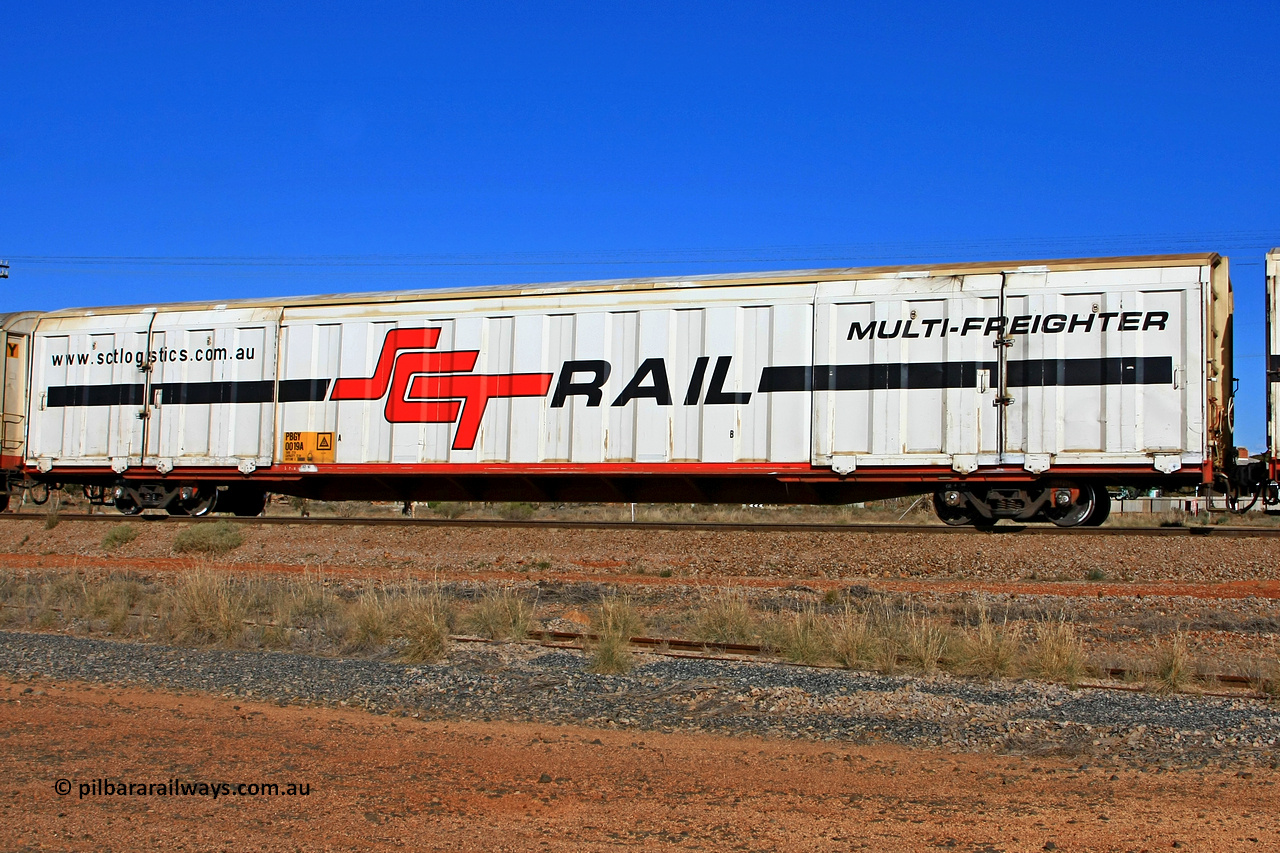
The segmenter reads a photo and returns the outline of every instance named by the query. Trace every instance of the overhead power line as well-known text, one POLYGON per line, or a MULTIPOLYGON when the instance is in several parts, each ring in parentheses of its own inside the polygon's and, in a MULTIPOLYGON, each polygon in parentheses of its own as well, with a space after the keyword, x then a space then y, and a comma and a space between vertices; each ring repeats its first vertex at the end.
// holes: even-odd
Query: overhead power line
POLYGON ((1199 250, 1236 251, 1264 250, 1280 243, 1280 228, 1267 231, 1185 232, 1040 238, 1034 237, 806 245, 774 245, 743 247, 693 247, 646 250, 631 249, 580 251, 247 255, 8 255, 15 265, 51 271, 105 273, 188 270, 194 272, 239 270, 241 274, 252 272, 411 275, 452 268, 553 267, 630 267, 729 264, 823 264, 854 265, 859 263, 955 260, 982 258, 1013 260, 1024 258, 1095 254, 1141 254, 1199 250))

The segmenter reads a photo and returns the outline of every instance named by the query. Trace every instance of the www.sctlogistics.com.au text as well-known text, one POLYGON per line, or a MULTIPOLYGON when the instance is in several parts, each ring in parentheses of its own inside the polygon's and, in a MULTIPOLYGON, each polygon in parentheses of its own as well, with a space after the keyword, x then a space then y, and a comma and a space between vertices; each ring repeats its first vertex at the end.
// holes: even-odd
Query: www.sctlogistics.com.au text
POLYGON ((61 797, 76 792, 79 799, 98 797, 207 797, 215 800, 221 797, 239 796, 243 797, 276 796, 308 796, 311 792, 311 784, 307 782, 257 782, 187 781, 174 778, 159 782, 148 782, 100 778, 72 783, 69 779, 58 779, 54 785, 56 793, 61 797))

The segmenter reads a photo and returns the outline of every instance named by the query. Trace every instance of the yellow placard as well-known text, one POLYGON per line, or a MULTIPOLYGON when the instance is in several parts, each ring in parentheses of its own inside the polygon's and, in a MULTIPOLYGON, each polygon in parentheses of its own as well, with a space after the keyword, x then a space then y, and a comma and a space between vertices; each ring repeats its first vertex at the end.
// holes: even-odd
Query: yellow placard
POLYGON ((335 461, 335 434, 331 432, 284 432, 283 463, 331 463, 335 461))

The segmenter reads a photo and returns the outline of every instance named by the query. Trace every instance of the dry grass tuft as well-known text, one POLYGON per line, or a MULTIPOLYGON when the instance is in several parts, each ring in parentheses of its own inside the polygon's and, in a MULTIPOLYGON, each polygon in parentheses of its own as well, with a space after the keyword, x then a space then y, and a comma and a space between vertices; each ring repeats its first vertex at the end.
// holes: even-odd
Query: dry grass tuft
POLYGON ((383 647, 390 632, 392 615, 386 596, 375 589, 362 592, 357 600, 346 610, 346 629, 342 644, 343 651, 349 653, 368 653, 383 647))
POLYGON ((241 643, 245 635, 245 622, 249 614, 248 598, 244 587, 228 577, 204 569, 183 574, 175 588, 169 589, 162 619, 162 632, 177 642, 194 645, 218 645, 233 646, 241 643))
POLYGON ((903 610, 882 599, 866 611, 866 618, 872 634, 868 649, 869 660, 875 670, 887 674, 892 674, 898 671, 901 662, 906 656, 906 647, 908 639, 908 628, 903 610))
POLYGON ((16 572, 6 571, 0 574, 0 600, 5 606, 0 609, 0 625, 20 627, 28 627, 33 624, 35 615, 42 605, 44 584, 32 580, 29 575, 24 574, 20 577, 16 572))
POLYGON ((960 671, 988 678, 1004 678, 1016 675, 1021 651, 1019 637, 1009 626, 1007 613, 999 623, 993 620, 985 603, 979 604, 977 624, 960 637, 957 661, 960 671))
POLYGON ((111 550, 133 541, 138 535, 138 531, 131 525, 126 523, 113 526, 108 531, 104 537, 101 544, 104 549, 111 550))
POLYGON ((1072 625, 1061 618, 1042 621, 1036 627, 1036 638, 1028 652, 1027 667, 1030 672, 1044 679, 1062 682, 1072 687, 1076 686, 1088 670, 1085 653, 1072 625))
POLYGON ((1185 632, 1180 631, 1167 641, 1162 641, 1157 644, 1153 671, 1150 683, 1152 689, 1158 693, 1173 693, 1185 691, 1195 682, 1185 632))
POLYGON ((1250 686, 1259 694, 1274 697, 1280 697, 1280 661, 1255 658, 1249 658, 1241 665, 1240 672, 1249 679, 1250 686))
POLYGON ((85 581, 75 572, 58 572, 47 578, 43 585, 42 601, 47 605, 74 608, 82 602, 85 589, 85 581))
POLYGON ((181 531, 174 539, 173 550, 178 553, 196 553, 212 555, 222 555, 228 553, 241 545, 243 541, 241 533, 237 526, 226 520, 213 523, 194 524, 181 531))
POLYGON ((397 632, 406 642, 399 655, 405 662, 434 662, 444 658, 448 649, 448 639, 454 617, 452 609, 445 600, 439 586, 434 586, 425 592, 414 587, 401 602, 397 620, 397 632))
POLYGON ((158 605, 157 596, 140 580, 124 575, 113 575, 104 580, 92 583, 83 582, 83 601, 79 608, 80 614, 91 620, 100 620, 111 634, 135 635, 147 632, 150 615, 158 605))
POLYGON ((325 584, 323 574, 306 572, 301 580, 293 580, 287 586, 281 598, 281 615, 287 621, 310 620, 321 619, 338 613, 342 606, 341 599, 330 591, 325 584))
POLYGON ((878 642, 866 613, 846 604, 843 610, 835 620, 831 632, 831 646, 833 655, 839 663, 848 668, 857 668, 874 664, 878 642))
POLYGON ((592 631, 599 635, 615 635, 629 640, 633 637, 640 636, 645 631, 645 623, 627 595, 619 595, 602 598, 600 605, 593 614, 591 622, 592 631))
POLYGON ((951 644, 950 633, 922 610, 912 609, 905 614, 902 636, 902 652, 909 666, 923 673, 931 673, 936 671, 946 655, 951 644))
POLYGON ((270 648, 319 648, 327 646, 330 634, 344 643, 352 632, 345 618, 347 607, 341 599, 327 588, 322 575, 306 571, 301 579, 290 579, 286 581, 268 581, 252 584, 253 609, 259 618, 259 638, 263 646, 270 648))
POLYGON ((592 619, 591 628, 597 639, 592 650, 592 670, 599 673, 623 673, 629 671, 633 663, 633 657, 629 645, 631 638, 643 634, 644 622, 627 595, 603 598, 592 619))
POLYGON ((498 589, 488 593, 465 615, 464 624, 478 635, 495 640, 524 640, 533 626, 533 606, 511 589, 498 589))
POLYGON ((719 643, 748 643, 756 637, 758 632, 757 620, 751 610, 745 591, 734 589, 725 589, 719 591, 715 597, 702 609, 698 623, 699 639, 719 643))
POLYGON ((821 663, 832 655, 832 634, 830 622, 811 607, 803 610, 782 621, 774 636, 774 641, 782 657, 793 662, 811 665, 821 663))
POLYGON ((615 635, 599 636, 592 649, 591 671, 602 674, 620 674, 628 672, 634 663, 634 659, 629 647, 627 640, 615 635))

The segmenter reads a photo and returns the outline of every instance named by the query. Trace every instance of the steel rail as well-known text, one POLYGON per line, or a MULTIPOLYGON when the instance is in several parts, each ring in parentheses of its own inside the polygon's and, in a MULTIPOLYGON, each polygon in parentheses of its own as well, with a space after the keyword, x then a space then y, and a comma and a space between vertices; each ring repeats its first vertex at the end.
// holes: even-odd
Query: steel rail
MULTIPOLYGON (((737 660, 743 658, 763 658, 767 662, 819 668, 844 668, 839 666, 788 661, 778 657, 777 652, 763 645, 646 637, 630 637, 629 645, 646 652, 675 657, 690 657, 702 660, 737 660)), ((1191 676, 1191 681, 1203 684, 1214 684, 1250 690, 1257 696, 1269 696, 1275 691, 1275 682, 1271 679, 1232 674, 1198 673, 1191 676)), ((532 630, 527 635, 526 640, 541 642, 543 646, 587 650, 600 639, 598 635, 586 632, 532 630)), ((1108 679, 1119 680, 1135 679, 1150 680, 1156 677, 1155 673, 1142 670, 1110 667, 1101 669, 1098 674, 1108 679)), ((1140 685, 1114 684, 1103 681, 1089 681, 1085 686, 1102 689, 1143 689, 1140 685)), ((452 634, 449 639, 456 642, 496 642, 484 638, 452 634)), ((1237 696, 1239 693, 1206 694, 1202 695, 1237 696)), ((909 659, 900 655, 897 662, 905 664, 909 659)))
MULTIPOLYGON (((1211 536, 1215 538, 1280 538, 1280 528, 1216 525, 1198 525, 1186 527, 1086 527, 1062 528, 1050 525, 1003 525, 987 529, 930 524, 912 524, 885 522, 864 523, 770 522, 691 522, 465 519, 378 517, 316 517, 268 516, 247 518, 226 516, 191 517, 147 514, 128 516, 112 512, 100 514, 58 514, 59 520, 120 523, 134 521, 149 523, 214 523, 222 521, 245 525, 464 528, 644 531, 739 532, 909 533, 945 535, 978 534, 992 536, 1014 535, 1121 536, 1148 537, 1211 536)), ((0 521, 45 520, 50 513, 0 512, 0 521)))
MULTIPOLYGON (((672 638, 630 637, 627 644, 641 651, 661 656, 710 661, 737 661, 754 658, 765 663, 810 668, 849 669, 840 665, 792 661, 779 657, 775 651, 760 645, 687 640, 672 638)), ((587 651, 600 640, 597 634, 533 629, 526 634, 525 641, 536 642, 544 647, 587 651)), ((1230 674, 1196 673, 1190 679, 1200 684, 1215 684, 1250 690, 1254 698, 1265 698, 1275 693, 1275 680, 1230 674)), ((1112 679, 1125 680, 1133 678, 1149 680, 1155 677, 1155 673, 1111 667, 1099 671, 1099 675, 1112 679)), ((1096 689, 1141 692, 1145 688, 1140 684, 1085 680, 1078 686, 1096 689)), ((447 639, 452 642, 495 645, 507 642, 471 635, 449 635, 447 639)), ((1235 698, 1243 694, 1199 690, 1197 695, 1235 698)), ((27 605, 6 604, 0 606, 7 609, 27 609, 27 605)), ((264 626, 251 620, 242 620, 246 626, 264 626)), ((160 614, 140 614, 152 619, 160 619, 160 614)), ((900 654, 897 659, 899 663, 906 663, 908 659, 900 654)), ((65 609, 55 606, 47 609, 60 613, 65 609)), ((276 623, 265 623, 273 628, 276 623)))

